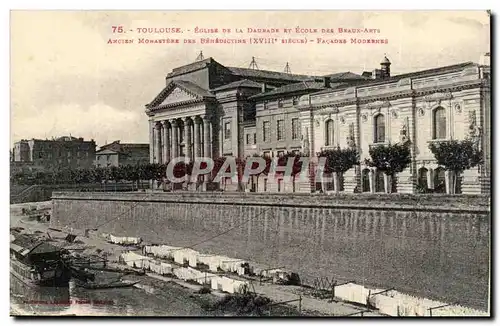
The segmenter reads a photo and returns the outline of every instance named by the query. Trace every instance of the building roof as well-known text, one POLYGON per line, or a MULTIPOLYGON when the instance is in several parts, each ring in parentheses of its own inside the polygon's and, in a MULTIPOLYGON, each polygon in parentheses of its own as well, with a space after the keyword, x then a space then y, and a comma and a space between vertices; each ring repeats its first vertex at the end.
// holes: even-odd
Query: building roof
POLYGON ((314 78, 314 76, 291 74, 280 72, 265 70, 254 69, 233 67, 227 67, 232 74, 238 76, 254 78, 277 79, 287 81, 301 81, 309 79, 314 78))
POLYGON ((171 81, 175 84, 181 88, 198 96, 203 97, 214 97, 214 95, 207 90, 189 81, 181 80, 171 81))
POLYGON ((120 140, 117 140, 113 142, 108 144, 102 145, 98 151, 97 150, 96 154, 102 151, 106 150, 110 150, 116 152, 123 153, 132 151, 137 150, 149 150, 149 144, 145 143, 120 143, 120 140))
POLYGON ((381 64, 391 64, 391 63, 387 57, 385 55, 381 62, 381 64))
POLYGON ((268 97, 278 95, 289 93, 298 92, 309 90, 320 90, 324 89, 324 82, 310 81, 302 81, 304 82, 295 83, 282 86, 274 89, 267 92, 257 94, 250 97, 250 99, 256 99, 264 97, 268 97))
POLYGON ((328 90, 350 85, 354 82, 361 82, 367 80, 367 78, 360 75, 349 72, 342 72, 323 76, 325 77, 330 78, 330 87, 325 89, 325 82, 319 78, 307 80, 301 82, 285 85, 274 89, 264 93, 260 93, 255 95, 249 98, 254 99, 271 96, 284 94, 298 92, 309 91, 307 90, 318 91, 328 89, 328 90))
POLYGON ((201 69, 206 68, 209 64, 213 63, 217 63, 218 64, 213 58, 209 57, 209 58, 203 60, 190 63, 186 65, 182 66, 172 69, 172 72, 168 73, 166 77, 172 77, 201 69))
MULTIPOLYGON (((408 73, 396 75, 392 76, 388 78, 378 79, 366 79, 366 81, 363 81, 356 85, 362 87, 375 85, 398 81, 402 79, 409 78, 422 78, 437 75, 456 72, 462 71, 464 69, 470 67, 474 67, 479 66, 472 62, 465 62, 461 63, 452 65, 429 69, 408 73)), ((313 94, 319 94, 326 93, 332 91, 329 89, 325 89, 313 94)), ((340 87, 340 89, 347 88, 354 85, 347 85, 340 87)))
POLYGON ((25 256, 29 254, 37 254, 46 253, 59 252, 61 249, 51 244, 46 241, 43 241, 33 236, 21 235, 16 235, 14 240, 11 243, 11 248, 22 255, 25 256))
POLYGON ((346 81, 355 80, 367 80, 368 78, 362 75, 356 74, 349 71, 347 72, 343 72, 331 74, 323 76, 324 77, 330 77, 331 82, 338 80, 346 81))
POLYGON ((71 136, 64 136, 57 138, 54 140, 61 141, 73 141, 78 140, 78 138, 71 136))
POLYGON ((243 80, 236 81, 228 84, 223 85, 219 87, 213 89, 210 91, 220 91, 229 89, 244 88, 261 88, 262 84, 247 79, 243 79, 243 80))

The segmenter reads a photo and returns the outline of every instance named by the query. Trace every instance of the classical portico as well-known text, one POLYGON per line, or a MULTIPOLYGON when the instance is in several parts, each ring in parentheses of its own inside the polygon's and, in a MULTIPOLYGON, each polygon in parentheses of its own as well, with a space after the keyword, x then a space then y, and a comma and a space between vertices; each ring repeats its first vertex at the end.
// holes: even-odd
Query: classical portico
POLYGON ((197 157, 212 157, 211 144, 211 120, 209 115, 196 115, 193 116, 155 121, 151 124, 151 132, 153 135, 154 152, 153 163, 166 164, 176 157, 184 157, 193 160, 197 157))
POLYGON ((172 81, 166 87, 147 107, 146 113, 150 116, 150 144, 153 154, 150 158, 152 163, 166 164, 176 157, 184 157, 192 161, 197 157, 213 157, 212 140, 213 132, 212 128, 213 114, 207 114, 214 111, 213 95, 186 81, 172 81))

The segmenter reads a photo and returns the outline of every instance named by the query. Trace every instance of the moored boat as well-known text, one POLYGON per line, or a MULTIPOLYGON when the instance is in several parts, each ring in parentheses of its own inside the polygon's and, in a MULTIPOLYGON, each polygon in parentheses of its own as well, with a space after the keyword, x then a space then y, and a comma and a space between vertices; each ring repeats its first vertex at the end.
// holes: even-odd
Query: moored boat
POLYGON ((11 275, 29 286, 67 286, 71 277, 71 272, 69 267, 65 260, 66 250, 54 246, 48 242, 40 240, 33 236, 23 235, 16 235, 15 239, 11 242, 10 247, 11 256, 10 271, 11 275))

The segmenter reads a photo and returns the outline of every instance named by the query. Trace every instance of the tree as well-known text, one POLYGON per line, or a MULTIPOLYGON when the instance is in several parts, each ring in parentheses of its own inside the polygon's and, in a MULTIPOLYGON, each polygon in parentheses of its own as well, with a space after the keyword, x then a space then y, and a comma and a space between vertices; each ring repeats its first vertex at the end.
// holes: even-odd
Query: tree
MULTIPOLYGON (((293 159, 293 164, 291 172, 292 183, 293 187, 293 192, 295 192, 295 181, 296 177, 302 170, 303 161, 300 158, 305 156, 303 154, 287 152, 286 153, 279 157, 277 162, 277 166, 282 167, 287 166, 289 158, 293 159)), ((282 171, 277 171, 276 174, 281 176, 285 173, 282 171)))
POLYGON ((356 148, 346 148, 342 149, 339 147, 335 149, 329 149, 321 151, 318 156, 326 159, 324 171, 326 173, 332 173, 334 176, 334 181, 335 191, 339 193, 340 187, 340 177, 346 172, 354 166, 360 164, 359 159, 359 153, 356 148))
POLYGON ((395 174, 401 172, 408 167, 411 162, 411 153, 409 143, 402 144, 394 144, 373 146, 369 149, 370 159, 365 159, 365 164, 371 167, 374 167, 385 174, 385 189, 388 194, 392 191, 392 179, 395 174))
POLYGON ((109 176, 111 181, 112 179, 115 183, 115 192, 117 189, 117 183, 122 180, 123 180, 124 175, 123 174, 123 169, 119 167, 113 166, 110 168, 110 172, 109 176))
POLYGON ((454 194, 457 186, 457 179, 463 171, 477 166, 482 163, 482 152, 474 141, 470 139, 460 141, 456 140, 433 142, 429 144, 429 148, 437 161, 438 165, 442 166, 448 172, 449 178, 447 181, 447 190, 449 194, 454 194))
MULTIPOLYGON (((243 177, 245 162, 245 160, 239 158, 235 158, 236 166, 237 172, 236 170, 238 181, 238 191, 242 191, 243 189, 243 185, 242 187, 241 181, 243 177)), ((223 166, 227 158, 226 156, 221 156, 223 157, 219 157, 214 160, 214 167, 212 171, 213 178, 217 175, 223 166)), ((231 167, 229 164, 228 166, 224 172, 229 173, 233 172, 235 171, 231 171, 231 167)), ((224 188, 226 183, 224 179, 224 188)))
MULTIPOLYGON (((266 155, 261 154, 263 155, 254 154, 253 157, 260 157, 264 160, 266 165, 263 171, 256 173, 251 176, 252 180, 256 180, 255 184, 255 188, 258 189, 258 181, 261 175, 265 175, 267 176, 269 174, 272 163, 272 161, 270 157, 266 155)), ((257 162, 253 162, 251 167, 253 170, 257 169, 258 165, 258 163, 257 162)))

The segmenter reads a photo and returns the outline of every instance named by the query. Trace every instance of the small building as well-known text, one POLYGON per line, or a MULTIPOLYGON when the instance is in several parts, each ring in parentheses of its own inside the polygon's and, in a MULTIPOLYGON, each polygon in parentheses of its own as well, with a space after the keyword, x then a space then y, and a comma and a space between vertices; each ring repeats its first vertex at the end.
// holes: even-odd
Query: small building
POLYGON ((149 144, 131 143, 122 143, 118 140, 109 144, 103 145, 96 153, 96 158, 94 164, 97 167, 102 167, 134 165, 149 164, 149 144))

